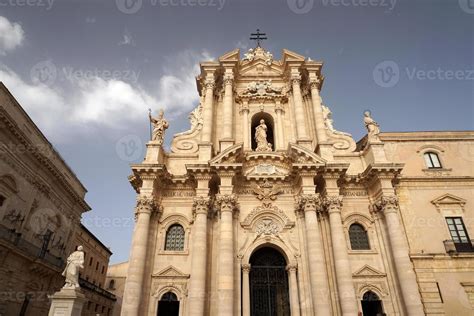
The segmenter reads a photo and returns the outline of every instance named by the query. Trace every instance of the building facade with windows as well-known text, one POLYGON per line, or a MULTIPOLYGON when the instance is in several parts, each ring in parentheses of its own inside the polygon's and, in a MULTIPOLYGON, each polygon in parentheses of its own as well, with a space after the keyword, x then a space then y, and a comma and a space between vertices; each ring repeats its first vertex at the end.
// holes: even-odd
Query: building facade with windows
POLYGON ((174 135, 170 151, 163 150, 163 136, 169 124, 162 114, 152 120, 154 128, 144 161, 133 165, 129 181, 137 193, 136 220, 129 261, 116 267, 108 279, 121 297, 121 315, 312 315, 468 315, 474 311, 474 252, 469 235, 473 235, 474 158, 474 132, 435 132, 383 133, 368 111, 361 122, 361 128, 367 128, 368 135, 358 142, 348 134, 335 129, 330 109, 322 101, 320 94, 323 84, 322 63, 284 49, 280 60, 275 60, 271 53, 258 46, 241 56, 237 49, 214 60, 200 63, 201 73, 196 80, 200 103, 190 115, 191 130, 174 135))
POLYGON ((80 285, 85 295, 87 300, 84 304, 82 311, 82 316, 94 316, 98 315, 105 316, 109 316, 113 315, 114 305, 116 300, 115 295, 106 289, 106 279, 109 260, 112 253, 109 248, 104 245, 98 238, 83 225, 81 224, 75 236, 75 246, 82 245, 84 250, 84 267, 79 274, 79 279, 80 285))
POLYGON ((75 249, 74 236, 79 227, 82 213, 91 209, 84 200, 86 190, 76 176, 3 84, 0 81, 0 315, 47 315, 50 303, 48 296, 59 290, 65 284, 62 274, 67 256, 75 249))

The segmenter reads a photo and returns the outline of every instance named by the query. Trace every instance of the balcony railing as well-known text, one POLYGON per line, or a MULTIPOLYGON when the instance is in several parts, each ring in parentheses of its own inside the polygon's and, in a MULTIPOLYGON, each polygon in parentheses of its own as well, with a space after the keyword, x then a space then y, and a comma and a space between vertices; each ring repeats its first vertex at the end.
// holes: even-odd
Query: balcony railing
POLYGON ((39 247, 30 242, 23 238, 21 233, 16 232, 14 229, 10 229, 0 224, 0 239, 12 245, 17 249, 31 256, 38 258, 43 261, 50 264, 60 268, 64 268, 64 262, 63 258, 55 256, 48 252, 48 250, 44 251, 39 247))
POLYGON ((116 299, 115 295, 90 282, 80 277, 79 280, 79 282, 80 286, 87 289, 95 292, 107 298, 115 301, 116 299))
POLYGON ((470 242, 461 243, 455 242, 452 240, 445 240, 444 243, 445 248, 447 253, 450 254, 473 252, 474 252, 474 240, 470 240, 470 242))

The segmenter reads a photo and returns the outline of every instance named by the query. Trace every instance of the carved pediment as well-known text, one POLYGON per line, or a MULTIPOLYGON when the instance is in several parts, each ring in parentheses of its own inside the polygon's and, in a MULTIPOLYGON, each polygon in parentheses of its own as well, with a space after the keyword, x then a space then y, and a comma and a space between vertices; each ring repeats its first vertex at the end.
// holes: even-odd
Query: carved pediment
POLYGON ((220 57, 219 56, 219 60, 222 64, 222 62, 238 62, 240 58, 240 48, 239 50, 238 48, 226 53, 220 57))
POLYGON ((458 205, 462 207, 463 208, 466 203, 466 200, 462 198, 455 196, 451 194, 447 193, 431 201, 431 203, 438 207, 438 208, 445 205, 458 205))
POLYGON ((354 273, 353 272, 353 277, 364 278, 382 278, 386 276, 386 273, 384 273, 368 265, 364 265, 363 267, 358 270, 354 273))
POLYGON ((176 268, 172 266, 168 266, 168 267, 164 269, 157 273, 153 274, 152 275, 153 278, 188 278, 191 276, 188 274, 186 274, 180 271, 176 268))
POLYGON ((288 149, 288 155, 292 160, 294 165, 297 164, 308 164, 320 166, 325 166, 326 162, 323 158, 319 156, 315 153, 305 148, 293 143, 290 143, 288 149))
POLYGON ((269 204, 267 205, 262 205, 255 208, 245 217, 244 221, 241 222, 241 226, 246 229, 251 229, 256 230, 258 226, 262 223, 268 226, 270 219, 272 224, 272 226, 276 226, 272 223, 276 223, 276 225, 282 229, 288 229, 294 226, 296 224, 289 219, 285 212, 274 205, 269 204), (263 222, 261 221, 266 220, 263 222))
POLYGON ((243 158, 242 156, 243 148, 243 143, 239 143, 239 144, 234 145, 226 149, 220 153, 212 159, 209 162, 211 166, 226 165, 233 165, 240 166, 242 162, 243 158))

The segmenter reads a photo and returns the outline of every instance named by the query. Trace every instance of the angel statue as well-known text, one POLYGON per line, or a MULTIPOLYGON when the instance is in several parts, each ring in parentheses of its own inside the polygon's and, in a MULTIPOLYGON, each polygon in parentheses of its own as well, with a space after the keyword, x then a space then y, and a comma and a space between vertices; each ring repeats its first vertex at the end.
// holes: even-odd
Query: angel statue
POLYGON ((364 112, 364 122, 366 127, 368 131, 368 139, 371 140, 381 140, 379 139, 380 129, 379 125, 371 116, 371 112, 367 110, 367 111, 364 112))
POLYGON ((268 143, 267 138, 267 127, 264 119, 260 119, 260 123, 255 129, 255 140, 257 144, 256 152, 257 151, 271 151, 272 149, 272 144, 268 143))
POLYGON ((84 260, 84 254, 82 246, 78 246, 76 251, 75 251, 68 256, 66 266, 62 274, 65 278, 65 283, 63 288, 78 288, 80 287, 78 279, 79 275, 79 269, 83 268, 84 260))
POLYGON ((154 118, 151 114, 151 112, 149 112, 149 118, 153 126, 152 137, 152 141, 157 141, 159 145, 163 144, 165 131, 169 126, 169 124, 167 120, 163 118, 164 114, 164 112, 161 108, 160 110, 157 118, 154 118))

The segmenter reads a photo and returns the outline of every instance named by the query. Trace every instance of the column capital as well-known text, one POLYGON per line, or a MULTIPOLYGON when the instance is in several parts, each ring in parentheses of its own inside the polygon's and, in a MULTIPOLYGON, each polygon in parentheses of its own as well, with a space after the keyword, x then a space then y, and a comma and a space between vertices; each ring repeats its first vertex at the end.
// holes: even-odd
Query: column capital
POLYGON ((225 85, 232 85, 234 80, 234 75, 231 73, 225 73, 223 77, 224 86, 225 85))
POLYGON ((297 264, 289 264, 286 266, 286 270, 291 273, 296 273, 297 269, 297 264))
POLYGON ((142 213, 152 214, 154 212, 161 212, 161 206, 157 204, 153 196, 138 196, 136 205, 135 210, 135 217, 139 216, 142 213))
POLYGON ((290 79, 290 80, 293 85, 298 84, 296 85, 300 85, 301 80, 301 76, 298 71, 298 73, 297 73, 295 72, 291 74, 290 79))
POLYGON ((248 274, 250 272, 251 268, 251 264, 243 264, 241 265, 242 271, 243 273, 247 273, 248 274))
POLYGON ((212 91, 215 87, 215 81, 213 77, 207 77, 204 82, 204 87, 205 85, 206 89, 212 89, 212 91))
POLYGON ((297 201, 299 210, 306 212, 312 211, 316 211, 320 208, 321 204, 321 198, 318 192, 317 194, 306 194, 298 196, 297 201))
POLYGON ((382 196, 377 199, 372 206, 372 210, 375 212, 391 213, 392 212, 396 213, 398 210, 399 206, 398 197, 395 195, 385 195, 387 196, 382 196))
POLYGON ((203 214, 207 215, 208 213, 209 208, 210 204, 210 198, 207 196, 197 196, 199 197, 195 197, 193 201, 193 215, 195 216, 198 214, 203 214))
POLYGON ((216 196, 216 208, 221 212, 233 212, 237 205, 237 196, 233 194, 220 194, 216 196))
POLYGON ((325 208, 328 213, 337 212, 341 212, 342 207, 343 203, 343 196, 339 195, 337 196, 325 196, 323 200, 323 204, 325 208))
POLYGON ((313 77, 308 80, 308 84, 311 90, 317 89, 319 92, 320 83, 321 85, 321 80, 317 77, 313 77))

